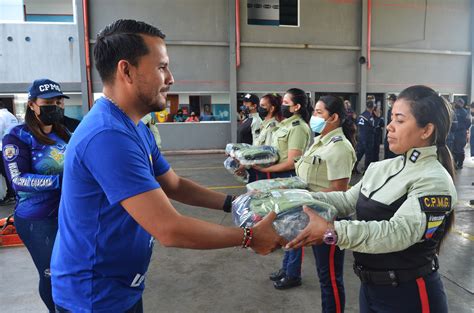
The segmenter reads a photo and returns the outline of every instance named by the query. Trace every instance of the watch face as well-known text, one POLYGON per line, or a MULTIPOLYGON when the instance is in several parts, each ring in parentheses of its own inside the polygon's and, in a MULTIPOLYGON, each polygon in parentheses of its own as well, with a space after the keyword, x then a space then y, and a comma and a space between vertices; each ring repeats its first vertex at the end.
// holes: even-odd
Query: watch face
POLYGON ((323 237, 323 240, 326 244, 331 245, 336 244, 337 240, 337 236, 336 232, 332 229, 327 229, 323 237))

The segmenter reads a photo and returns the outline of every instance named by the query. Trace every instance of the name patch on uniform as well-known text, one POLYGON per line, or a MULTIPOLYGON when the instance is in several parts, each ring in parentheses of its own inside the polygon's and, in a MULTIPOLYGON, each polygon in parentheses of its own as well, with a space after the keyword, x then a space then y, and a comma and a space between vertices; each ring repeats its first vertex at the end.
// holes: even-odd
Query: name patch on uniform
POLYGON ((443 195, 431 195, 433 196, 428 196, 420 197, 419 200, 422 211, 427 212, 447 212, 451 210, 452 203, 451 196, 443 195))
POLYGON ((443 223, 447 214, 451 210, 452 202, 451 196, 443 195, 433 195, 429 196, 420 197, 419 200, 420 206, 422 211, 425 212, 427 220, 426 230, 423 237, 426 239, 431 239, 437 230, 443 223))
POLYGON ((19 147, 13 144, 7 144, 7 145, 3 147, 3 156, 6 161, 11 161, 15 160, 19 153, 19 147))

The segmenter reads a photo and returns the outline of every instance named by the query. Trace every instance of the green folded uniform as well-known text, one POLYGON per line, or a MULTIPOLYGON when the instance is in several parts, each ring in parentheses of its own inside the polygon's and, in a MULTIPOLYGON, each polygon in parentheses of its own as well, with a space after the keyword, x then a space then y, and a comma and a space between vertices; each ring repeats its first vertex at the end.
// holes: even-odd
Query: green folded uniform
POLYGON ((270 212, 274 211, 278 217, 274 220, 273 225, 278 234, 289 240, 294 239, 302 229, 306 227, 309 221, 307 214, 303 212, 302 207, 305 205, 316 211, 319 215, 329 221, 335 220, 337 210, 333 206, 315 199, 309 191, 298 189, 281 189, 264 192, 248 193, 240 196, 234 200, 232 207, 232 211, 234 223, 241 227, 250 227, 259 221, 270 212))
POLYGON ((248 192, 255 191, 264 192, 275 189, 305 189, 308 187, 307 183, 297 176, 285 178, 279 178, 260 180, 250 183, 246 185, 248 192))
POLYGON ((237 160, 243 165, 247 166, 256 165, 260 165, 264 166, 267 165, 271 165, 278 161, 279 156, 278 155, 278 151, 275 147, 271 146, 252 146, 250 147, 246 147, 236 151, 234 151, 234 155, 237 160))

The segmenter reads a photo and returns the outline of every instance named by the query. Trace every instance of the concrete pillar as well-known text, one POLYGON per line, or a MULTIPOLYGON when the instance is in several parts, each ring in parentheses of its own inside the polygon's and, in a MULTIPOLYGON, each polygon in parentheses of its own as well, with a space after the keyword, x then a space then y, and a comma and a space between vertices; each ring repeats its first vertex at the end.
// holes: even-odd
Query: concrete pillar
MULTIPOLYGON (((367 43, 368 39, 367 35, 368 23, 367 18, 368 20, 368 0, 362 0, 362 12, 361 17, 362 17, 360 33, 361 31, 361 47, 360 58, 364 57, 367 62, 367 43)), ((360 68, 359 75, 359 102, 360 104, 358 113, 364 112, 366 104, 367 84, 367 63, 365 62, 358 67, 360 68)))
POLYGON ((229 10, 229 31, 228 35, 229 39, 229 86, 230 120, 231 125, 230 129, 231 133, 231 142, 237 142, 237 121, 236 117, 237 107, 237 80, 236 57, 236 43, 235 30, 236 32, 235 21, 236 17, 235 0, 228 0, 229 10))
POLYGON ((86 61, 84 40, 85 34, 84 29, 83 6, 83 1, 75 1, 76 5, 76 10, 77 16, 76 14, 78 32, 79 44, 79 52, 80 60, 79 62, 81 74, 81 78, 82 110, 84 115, 89 111, 88 100, 88 91, 86 61))

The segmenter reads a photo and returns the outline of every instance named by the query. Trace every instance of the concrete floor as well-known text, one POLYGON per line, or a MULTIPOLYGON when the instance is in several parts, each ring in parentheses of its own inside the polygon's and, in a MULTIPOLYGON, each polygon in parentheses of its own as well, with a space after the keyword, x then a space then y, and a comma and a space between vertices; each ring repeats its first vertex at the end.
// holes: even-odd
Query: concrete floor
MULTIPOLYGON (((306 249, 306 254, 303 265, 303 286, 285 291, 276 291, 268 277, 269 273, 279 268, 282 258, 282 251, 277 251, 270 255, 264 257, 257 255, 251 251, 234 248, 210 251, 200 251, 168 248, 164 248, 156 244, 154 253, 147 275, 144 305, 146 312, 320 312, 320 294, 314 259, 310 249, 306 249)), ((449 302, 449 311, 453 313, 463 313, 474 312, 474 275, 473 271, 474 247, 473 237, 474 211, 468 200, 474 200, 474 163, 467 159, 464 169, 458 171, 456 182, 459 198, 456 210, 456 226, 445 242, 440 259, 442 276, 449 302)), ((37 293, 37 274, 30 256, 24 247, 0 248, 0 304, 10 312, 47 312, 37 293)), ((190 178, 201 184, 226 193, 239 194, 246 190, 221 166, 225 158, 221 153, 209 155, 185 155, 167 156, 168 160, 179 175, 190 178)), ((358 312, 358 297, 359 281, 352 271, 352 252, 346 252, 345 273, 346 301, 346 313, 358 312)), ((180 212, 209 221, 226 225, 232 225, 231 214, 173 203, 180 212)), ((0 216, 4 216, 11 211, 11 207, 0 207, 0 216)))

